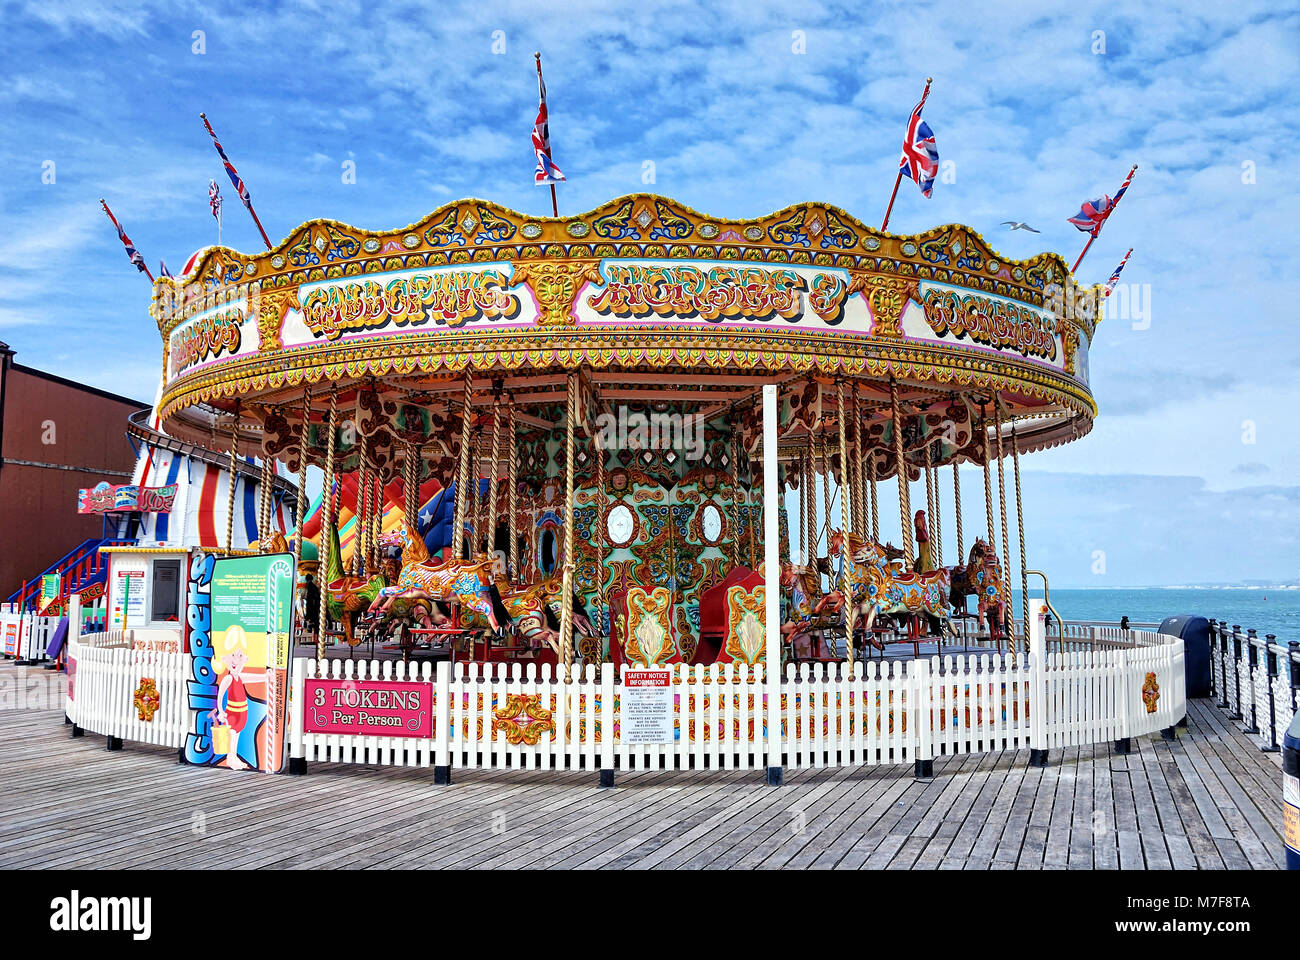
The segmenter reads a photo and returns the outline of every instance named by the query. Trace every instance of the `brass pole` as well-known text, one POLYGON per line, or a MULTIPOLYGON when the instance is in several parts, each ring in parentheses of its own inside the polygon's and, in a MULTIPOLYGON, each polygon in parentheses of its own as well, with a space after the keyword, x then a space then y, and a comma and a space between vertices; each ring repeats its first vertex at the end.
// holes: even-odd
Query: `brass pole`
POLYGON ((332 544, 331 533, 334 521, 333 498, 335 439, 337 416, 337 388, 331 390, 327 428, 326 457, 325 462, 321 528, 318 571, 318 591, 319 595, 317 649, 317 676, 321 676, 321 664, 324 658, 325 637, 327 624, 328 574, 332 544))
POLYGON ((1023 524, 1023 514, 1016 422, 1013 417, 1011 424, 1011 441, 1015 486, 1016 508, 1019 544, 1022 590, 1022 616, 1024 620, 1024 634, 1027 638, 1029 631, 1029 609, 1027 583, 1026 552, 1023 524))
POLYGON ((560 636, 566 685, 572 682, 573 645, 572 640, 573 625, 572 616, 574 561, 574 486, 578 381, 576 374, 570 373, 567 378, 566 424, 565 510, 564 553, 562 575, 562 611, 560 627, 560 636))
POLYGON ((466 370, 462 422, 458 459, 452 554, 452 560, 459 563, 463 555, 466 514, 466 489, 468 482, 470 447, 470 435, 472 424, 472 382, 469 369, 466 370))
POLYGON ((843 534, 841 538, 842 587, 844 595, 845 657, 850 680, 854 679, 855 668, 853 635, 855 626, 855 605, 853 601, 853 585, 851 571, 849 533, 852 529, 851 490, 845 484, 848 472, 848 453, 843 382, 837 384, 838 400, 839 449, 841 464, 841 502, 843 534))
MULTIPOLYGON (((1003 459, 1003 446, 1000 403, 995 396, 994 401, 995 421, 997 436, 998 493, 1000 505, 1000 517, 1002 540, 1002 589, 1005 606, 1008 616, 1003 619, 1011 623, 1014 632, 1014 614, 1010 600, 1009 583, 1009 552, 1003 459)), ((1008 638, 1008 649, 1010 653, 1012 666, 1016 665, 1016 644, 1014 636, 1008 638)))
POLYGON ((904 456, 901 415, 897 393, 897 385, 895 379, 891 376, 890 387, 891 413, 893 425, 893 443, 895 455, 904 556, 905 565, 910 569, 913 565, 913 536, 909 522, 910 508, 910 496, 908 472, 904 456))
POLYGON ((229 456, 229 477, 226 546, 227 555, 231 552, 233 543, 233 520, 237 474, 236 470, 239 416, 240 404, 236 399, 231 435, 231 444, 229 456))
POLYGON ((518 535, 518 453, 516 435, 514 399, 512 395, 509 407, 509 425, 507 433, 509 446, 508 481, 508 519, 510 543, 509 550, 511 576, 514 582, 522 582, 521 572, 519 566, 518 535))

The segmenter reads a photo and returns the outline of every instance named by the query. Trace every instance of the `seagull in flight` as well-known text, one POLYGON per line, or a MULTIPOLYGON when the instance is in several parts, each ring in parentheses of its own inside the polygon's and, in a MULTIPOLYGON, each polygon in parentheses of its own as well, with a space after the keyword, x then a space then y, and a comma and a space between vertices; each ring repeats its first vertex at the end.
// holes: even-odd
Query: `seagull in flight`
POLYGON ((1011 221, 1004 221, 1003 225, 1009 226, 1012 231, 1020 229, 1035 233, 1039 233, 1042 232, 1030 226, 1026 222, 1011 221))

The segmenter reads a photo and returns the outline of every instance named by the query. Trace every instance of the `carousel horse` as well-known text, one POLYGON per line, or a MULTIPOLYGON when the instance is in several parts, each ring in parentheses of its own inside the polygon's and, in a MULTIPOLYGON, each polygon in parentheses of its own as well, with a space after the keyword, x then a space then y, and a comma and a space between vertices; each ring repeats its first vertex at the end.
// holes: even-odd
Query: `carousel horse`
POLYGON ((811 656, 812 633, 840 626, 843 603, 843 593, 835 590, 823 595, 819 570, 824 564, 824 558, 820 558, 816 569, 797 566, 787 561, 782 567, 780 586, 789 592, 790 604, 788 611, 790 618, 780 626, 783 637, 790 644, 795 656, 811 656))
POLYGON ((972 545, 965 565, 953 568, 949 596, 949 602, 954 612, 964 613, 967 596, 976 596, 979 624, 989 630, 991 639, 998 642, 1005 633, 1009 611, 1005 610, 1003 576, 997 555, 986 541, 978 537, 972 545))
POLYGON ((501 632, 504 617, 499 617, 491 571, 497 558, 489 557, 473 562, 451 559, 441 562, 433 561, 422 538, 413 534, 404 523, 397 538, 402 548, 400 573, 395 583, 381 589, 368 610, 370 616, 385 616, 393 612, 395 605, 405 602, 424 612, 418 618, 425 628, 433 627, 435 604, 454 602, 484 618, 493 631, 501 632))
MULTIPOLYGON (((948 612, 949 571, 943 569, 923 574, 901 571, 898 564, 886 554, 885 549, 872 541, 863 541, 849 534, 849 546, 856 548, 850 558, 850 575, 854 595, 855 619, 864 623, 864 632, 877 647, 882 646, 870 633, 877 616, 924 616, 950 636, 956 637, 948 612)), ((831 541, 833 547, 844 543, 841 531, 833 531, 831 541)))
MULTIPOLYGON (((496 579, 502 606, 518 634, 532 647, 548 644, 559 656, 560 650, 559 628, 562 617, 562 577, 554 576, 535 584, 517 588, 511 586, 501 570, 496 579)), ((596 629, 587 615, 583 601, 575 589, 573 599, 572 618, 575 637, 597 637, 596 629)))

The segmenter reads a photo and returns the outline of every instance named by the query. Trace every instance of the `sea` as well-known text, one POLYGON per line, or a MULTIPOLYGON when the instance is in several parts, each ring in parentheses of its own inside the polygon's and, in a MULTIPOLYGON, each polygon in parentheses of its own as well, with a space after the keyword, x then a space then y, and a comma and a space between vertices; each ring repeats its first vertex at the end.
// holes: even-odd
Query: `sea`
MULTIPOLYGON (((1300 639, 1300 589, 1272 588, 1181 588, 1148 587, 1144 588, 1092 588, 1082 589, 1052 588, 1051 603, 1065 620, 1086 620, 1117 621, 1124 615, 1133 623, 1150 622, 1158 623, 1168 617, 1183 614, 1198 615, 1255 630, 1260 637, 1272 634, 1282 643, 1300 639)), ((1041 592, 1030 589, 1030 597, 1041 597, 1041 592)))

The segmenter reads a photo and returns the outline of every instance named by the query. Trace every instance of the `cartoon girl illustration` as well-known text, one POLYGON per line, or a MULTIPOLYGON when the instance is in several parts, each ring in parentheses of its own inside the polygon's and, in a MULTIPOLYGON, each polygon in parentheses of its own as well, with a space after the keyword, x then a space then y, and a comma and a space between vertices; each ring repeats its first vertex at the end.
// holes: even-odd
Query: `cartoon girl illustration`
MULTIPOLYGON (((247 639, 243 629, 237 625, 233 625, 226 630, 219 659, 220 665, 224 667, 217 693, 217 706, 209 715, 214 725, 228 727, 229 735, 225 762, 229 769, 240 770, 248 769, 248 765, 238 755, 239 741, 248 719, 248 696, 243 678, 243 670, 249 659, 247 639), (226 705, 222 709, 222 696, 226 705)), ((216 739, 214 730, 214 748, 216 739)))

